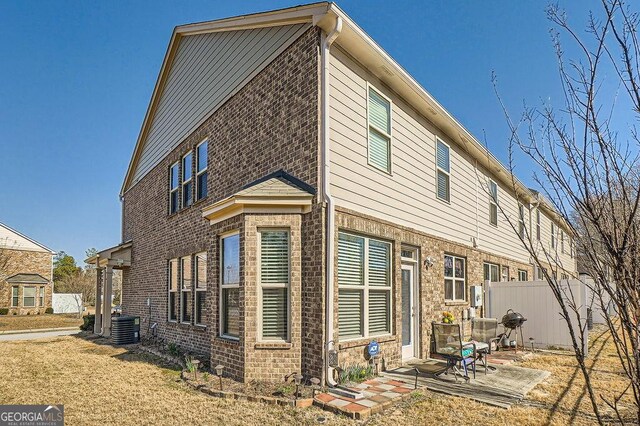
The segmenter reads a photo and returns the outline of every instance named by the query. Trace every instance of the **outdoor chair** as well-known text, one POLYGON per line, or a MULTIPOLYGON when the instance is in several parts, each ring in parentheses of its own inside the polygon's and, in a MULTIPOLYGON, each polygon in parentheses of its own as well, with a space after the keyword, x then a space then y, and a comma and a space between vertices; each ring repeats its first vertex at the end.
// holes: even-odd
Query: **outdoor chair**
POLYGON ((476 345, 472 342, 463 342, 461 328, 459 324, 452 324, 432 322, 432 327, 434 343, 434 352, 446 360, 447 364, 447 368, 441 373, 437 374, 438 377, 441 374, 448 374, 450 370, 454 375, 455 379, 457 383, 457 376, 461 376, 467 381, 470 379, 468 373, 468 367, 472 366, 473 376, 475 378, 476 345), (464 368, 464 375, 458 367, 458 363, 464 368))
POLYGON ((494 318, 473 318, 471 323, 472 325, 471 338, 476 344, 477 360, 481 362, 485 369, 485 375, 488 369, 496 369, 488 365, 488 356, 492 351, 492 345, 498 346, 499 339, 498 336, 498 320, 494 318))

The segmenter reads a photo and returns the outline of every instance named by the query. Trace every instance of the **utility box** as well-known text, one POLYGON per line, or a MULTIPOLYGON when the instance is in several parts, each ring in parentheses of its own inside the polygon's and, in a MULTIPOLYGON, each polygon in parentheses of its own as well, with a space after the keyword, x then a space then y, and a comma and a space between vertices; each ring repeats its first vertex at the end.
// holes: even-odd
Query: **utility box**
POLYGON ((478 285, 475 285, 470 287, 470 303, 471 307, 476 308, 481 307, 483 304, 483 290, 482 286, 478 285))

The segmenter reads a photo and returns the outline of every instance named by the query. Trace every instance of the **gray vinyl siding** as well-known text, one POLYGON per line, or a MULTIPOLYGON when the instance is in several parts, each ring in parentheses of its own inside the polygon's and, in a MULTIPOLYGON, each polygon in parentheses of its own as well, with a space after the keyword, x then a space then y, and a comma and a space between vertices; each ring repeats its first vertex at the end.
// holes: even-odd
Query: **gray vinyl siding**
MULTIPOLYGON (((338 48, 332 48, 330 90, 331 190, 337 205, 469 246, 476 236, 479 249, 527 263, 531 258, 513 230, 499 211, 497 228, 489 223, 489 196, 485 190, 489 176, 499 184, 499 203, 507 211, 517 229, 518 219, 518 205, 512 191, 480 167, 476 168, 474 159, 456 144, 372 75, 338 48), (367 163, 367 82, 392 100, 392 123, 391 174, 383 173, 367 163), (451 198, 449 203, 436 199, 436 171, 435 160, 436 136, 450 146, 450 178, 451 198)), ((528 211, 525 211, 525 226, 529 226, 528 211)))
POLYGON ((168 76, 146 138, 142 143, 142 148, 133 177, 133 185, 137 182, 157 164, 201 123, 231 96, 306 30, 310 24, 299 24, 246 30, 228 31, 185 36, 179 42, 171 70, 168 76))

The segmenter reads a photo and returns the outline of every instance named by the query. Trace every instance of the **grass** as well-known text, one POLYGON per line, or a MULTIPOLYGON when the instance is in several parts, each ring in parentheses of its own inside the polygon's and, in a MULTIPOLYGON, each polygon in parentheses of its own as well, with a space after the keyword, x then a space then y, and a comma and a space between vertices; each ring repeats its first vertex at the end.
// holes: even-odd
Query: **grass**
MULTIPOLYGON (((179 380, 179 372, 149 356, 71 336, 23 342, 3 342, 0 346, 0 376, 12 379, 0 382, 0 404, 64 404, 67 424, 215 424, 235 425, 318 424, 318 417, 326 418, 324 424, 353 425, 354 421, 315 408, 297 409, 213 398, 190 389, 179 380)), ((552 375, 532 391, 525 402, 514 406, 508 411, 468 400, 434 393, 426 390, 413 392, 409 400, 371 417, 366 425, 446 424, 457 423, 492 425, 595 424, 582 378, 571 352, 539 352, 518 365, 551 371, 552 375)), ((591 357, 588 363, 597 393, 607 397, 624 390, 624 382, 609 333, 601 329, 593 332, 590 344, 591 357)), ((632 406, 628 397, 623 403, 632 411, 632 406)), ((604 413, 612 415, 601 402, 604 413)))
POLYGON ((24 330, 78 326, 83 323, 82 319, 78 318, 77 314, 41 314, 39 315, 4 315, 0 316, 0 332, 15 330, 24 330))

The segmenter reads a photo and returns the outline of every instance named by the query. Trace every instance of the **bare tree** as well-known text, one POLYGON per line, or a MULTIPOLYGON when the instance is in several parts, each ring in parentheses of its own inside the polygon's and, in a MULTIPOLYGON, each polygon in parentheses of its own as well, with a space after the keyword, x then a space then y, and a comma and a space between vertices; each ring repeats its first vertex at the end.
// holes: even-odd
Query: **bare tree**
POLYGON ((12 257, 12 251, 11 247, 12 247, 9 243, 8 239, 4 239, 0 240, 0 281, 3 281, 8 276, 10 272, 10 268, 12 257))
POLYGON ((63 277, 57 285, 57 293, 69 293, 74 294, 74 300, 77 305, 80 317, 82 316, 84 304, 95 300, 95 282, 86 271, 81 270, 76 273, 63 277))
MULTIPOLYGON (((613 419, 604 419, 598 404, 602 401, 613 410, 620 424, 628 421, 617 402, 628 392, 632 394, 635 422, 640 418, 640 335, 638 326, 640 313, 640 182, 640 138, 636 126, 640 113, 640 43, 637 33, 640 15, 622 0, 601 0, 601 9, 590 14, 585 37, 572 28, 564 11, 553 5, 547 9, 548 17, 555 27, 552 34, 564 96, 561 110, 547 104, 534 108, 526 107, 519 120, 513 120, 495 89, 510 127, 509 164, 513 173, 513 151, 518 148, 539 165, 540 172, 533 177, 543 190, 545 200, 553 206, 576 240, 576 247, 593 280, 592 288, 596 303, 604 310, 611 300, 618 315, 618 319, 606 318, 628 386, 625 391, 611 399, 595 394, 585 362, 584 343, 584 321, 570 288, 557 279, 557 275, 542 269, 544 276, 559 303, 570 332, 577 361, 584 378, 595 416, 600 424, 613 419), (578 58, 568 59, 560 40, 562 36, 567 36, 578 52, 578 58), (603 86, 613 84, 617 90, 602 90, 603 86), (576 324, 569 319, 577 315, 576 324)), ((501 209, 503 215, 518 234, 536 264, 541 267, 546 264, 557 270, 563 268, 554 252, 538 245, 528 232, 520 233, 512 213, 501 209)), ((512 177, 513 190, 520 196, 519 183, 512 177)))

